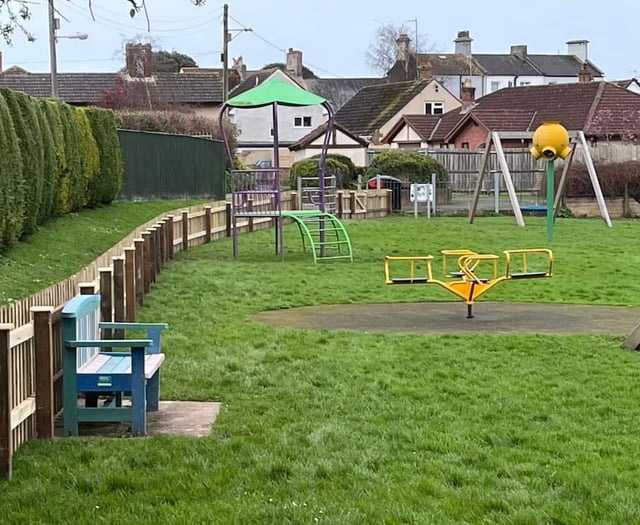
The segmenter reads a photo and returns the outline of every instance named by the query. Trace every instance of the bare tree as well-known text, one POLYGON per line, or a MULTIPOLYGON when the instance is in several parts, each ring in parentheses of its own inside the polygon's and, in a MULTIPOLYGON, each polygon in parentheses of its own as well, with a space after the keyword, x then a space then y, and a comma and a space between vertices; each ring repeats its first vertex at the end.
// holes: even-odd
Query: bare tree
POLYGON ((394 65, 397 59, 397 43, 398 37, 402 34, 407 34, 411 40, 409 44, 409 52, 415 54, 417 49, 421 52, 433 51, 433 46, 429 45, 427 36, 420 34, 417 35, 418 40, 416 49, 415 34, 415 30, 404 24, 398 25, 389 22, 387 23, 381 23, 376 29, 374 33, 374 42, 370 44, 365 56, 368 65, 373 71, 384 74, 394 65))
MULTIPOLYGON (((25 24, 31 17, 30 5, 35 4, 34 0, 0 0, 0 36, 9 45, 16 30, 20 31, 30 41, 36 40, 33 34, 29 32, 25 24)), ((144 13, 147 23, 147 27, 150 28, 150 23, 146 7, 146 0, 125 0, 130 6, 129 13, 132 18, 142 11, 144 13)), ((193 5, 200 6, 205 4, 207 0, 189 0, 193 5)), ((92 16, 93 16, 93 0, 85 0, 92 16)), ((41 3, 45 4, 53 0, 45 0, 41 3)))

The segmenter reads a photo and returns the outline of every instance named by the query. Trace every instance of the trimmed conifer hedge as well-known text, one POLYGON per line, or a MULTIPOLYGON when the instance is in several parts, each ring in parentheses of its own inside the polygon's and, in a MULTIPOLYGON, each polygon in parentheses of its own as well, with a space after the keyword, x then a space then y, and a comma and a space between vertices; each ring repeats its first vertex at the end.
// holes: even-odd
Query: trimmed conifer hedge
POLYGON ((75 108, 55 99, 36 99, 25 94, 2 88, 0 92, 0 254, 10 248, 17 240, 34 232, 40 224, 53 217, 89 206, 108 204, 117 196, 122 184, 123 164, 113 111, 96 108, 75 108))

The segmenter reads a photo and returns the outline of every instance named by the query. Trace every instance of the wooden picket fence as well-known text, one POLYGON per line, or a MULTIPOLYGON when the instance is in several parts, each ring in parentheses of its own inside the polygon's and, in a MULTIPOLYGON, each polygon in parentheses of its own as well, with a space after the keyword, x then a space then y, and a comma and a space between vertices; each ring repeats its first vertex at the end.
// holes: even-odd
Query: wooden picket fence
MULTIPOLYGON (((49 439, 54 437, 54 422, 62 410, 62 330, 61 313, 64 305, 78 293, 99 293, 101 297, 101 319, 116 321, 135 321, 137 309, 144 304, 144 297, 149 291, 166 263, 174 258, 177 252, 231 235, 231 204, 223 201, 207 206, 198 206, 156 218, 142 226, 73 276, 25 299, 0 307, 0 477, 10 478, 12 473, 12 456, 24 442, 36 438, 49 439)), ((340 215, 345 218, 371 218, 390 215, 390 193, 387 189, 364 193, 346 192, 340 196, 340 215), (362 213, 356 202, 363 202, 369 213, 362 213)), ((273 218, 252 218, 238 224, 239 234, 273 227, 273 218)), ((282 199, 283 209, 289 209, 296 200, 294 193, 284 193, 282 199)))

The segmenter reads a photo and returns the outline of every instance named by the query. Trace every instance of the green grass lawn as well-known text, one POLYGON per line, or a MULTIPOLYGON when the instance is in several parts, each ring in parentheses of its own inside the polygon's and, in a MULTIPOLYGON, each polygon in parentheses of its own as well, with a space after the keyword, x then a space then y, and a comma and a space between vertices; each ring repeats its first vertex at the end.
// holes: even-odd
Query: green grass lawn
MULTIPOLYGON (((503 249, 546 247, 545 219, 527 218, 527 228, 517 228, 512 218, 478 218, 472 226, 461 218, 418 219, 402 218, 346 223, 354 246, 354 262, 313 263, 302 251, 295 227, 285 229, 286 261, 281 263, 273 253, 272 232, 253 233, 239 238, 240 260, 232 261, 229 239, 181 253, 161 274, 141 313, 141 320, 166 321, 171 325, 164 340, 163 399, 220 400, 224 404, 210 438, 157 437, 144 439, 79 438, 29 442, 14 459, 14 480, 0 483, 2 523, 331 524, 451 524, 470 523, 531 524, 640 523, 640 425, 636 400, 640 395, 638 354, 619 349, 627 333, 614 337, 597 336, 389 335, 343 331, 275 329, 252 321, 254 312, 316 304, 453 300, 451 295, 435 286, 384 286, 383 256, 435 254, 448 247, 500 254, 503 249)), ((486 295, 486 300, 640 305, 639 251, 640 222, 617 221, 610 230, 600 221, 558 219, 553 246, 555 262, 553 279, 501 283, 486 295)))

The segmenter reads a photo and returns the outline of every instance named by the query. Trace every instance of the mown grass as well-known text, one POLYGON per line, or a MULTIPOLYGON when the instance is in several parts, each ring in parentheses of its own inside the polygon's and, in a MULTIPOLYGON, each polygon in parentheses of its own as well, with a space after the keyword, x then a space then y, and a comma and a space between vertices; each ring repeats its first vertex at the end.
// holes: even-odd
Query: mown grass
MULTIPOLYGON (((255 312, 314 304, 451 300, 451 296, 434 286, 384 287, 383 256, 435 254, 442 248, 468 248, 496 254, 505 249, 546 246, 544 220, 528 219, 524 230, 506 218, 482 218, 469 226, 464 219, 395 219, 348 223, 357 262, 313 265, 301 250, 294 228, 286 231, 287 258, 283 264, 274 256, 271 231, 240 237, 240 260, 232 261, 228 239, 182 253, 164 270, 141 312, 141 319, 170 322, 164 343, 167 359, 163 369, 163 399, 222 400, 222 410, 210 438, 196 439, 161 436, 147 439, 81 438, 29 443, 15 456, 13 481, 0 485, 2 523, 322 523, 339 524, 382 523, 488 523, 533 524, 635 523, 640 522, 638 412, 638 354, 619 349, 624 336, 389 335, 346 331, 276 329, 252 321, 255 312)), ((553 246, 556 262, 554 279, 503 283, 487 294, 489 300, 639 305, 638 242, 640 223, 619 221, 609 230, 600 221, 558 220, 553 246)))
POLYGON ((75 273, 94 260, 138 227, 162 213, 199 204, 204 201, 186 201, 175 201, 116 202, 109 206, 72 213, 51 221, 30 237, 14 246, 9 252, 0 256, 0 305, 14 300, 23 298, 64 279, 75 273))

